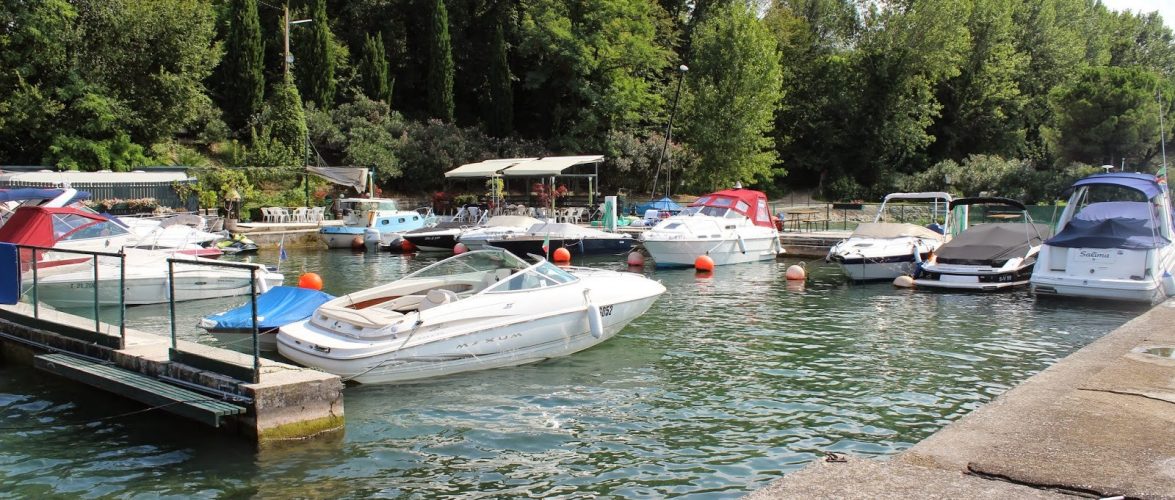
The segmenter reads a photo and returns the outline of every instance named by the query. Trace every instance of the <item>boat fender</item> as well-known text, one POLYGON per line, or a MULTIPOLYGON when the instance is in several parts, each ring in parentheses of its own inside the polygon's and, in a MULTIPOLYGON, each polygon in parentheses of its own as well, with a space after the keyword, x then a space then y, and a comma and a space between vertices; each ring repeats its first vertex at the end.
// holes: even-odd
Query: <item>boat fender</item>
POLYGON ((737 242, 740 252, 744 254, 747 252, 746 245, 744 240, 741 235, 737 235, 737 242))
POLYGON ((604 333, 603 321, 599 307, 593 303, 590 298, 590 288, 584 291, 585 300, 587 301, 586 313, 589 325, 589 331, 593 337, 598 339, 603 337, 604 333))
POLYGON ((1163 287, 1165 293, 1167 297, 1175 296, 1175 279, 1170 272, 1164 271, 1162 278, 1163 287))

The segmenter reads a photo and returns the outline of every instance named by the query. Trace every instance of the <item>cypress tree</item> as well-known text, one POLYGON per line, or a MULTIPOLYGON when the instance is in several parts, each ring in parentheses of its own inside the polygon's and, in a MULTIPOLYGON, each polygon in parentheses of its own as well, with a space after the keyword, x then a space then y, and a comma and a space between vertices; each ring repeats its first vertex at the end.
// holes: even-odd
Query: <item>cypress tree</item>
POLYGON ((219 74, 220 79, 221 103, 227 123, 234 129, 240 129, 246 125, 250 117, 260 109, 264 102, 264 50, 257 9, 256 0, 231 0, 224 57, 219 74))
POLYGON ((381 33, 377 33, 375 37, 366 36, 359 71, 359 76, 363 92, 371 99, 385 103, 391 106, 391 83, 389 79, 389 66, 381 33))
POLYGON ((491 53, 488 70, 489 98, 488 115, 484 119, 490 134, 499 137, 508 136, 513 130, 513 98, 511 77, 507 57, 507 49, 502 24, 499 20, 495 27, 491 44, 491 53))
POLYGON ((269 103, 269 118, 265 123, 269 128, 272 140, 284 146, 289 152, 291 157, 290 161, 299 166, 305 161, 307 155, 306 146, 308 131, 301 97, 295 85, 287 80, 274 88, 269 103))
POLYGON ((454 114, 454 65, 449 31, 447 11, 443 0, 435 0, 431 28, 429 33, 430 43, 429 64, 427 78, 427 94, 430 116, 452 123, 454 114))
POLYGON ((336 90, 334 57, 325 0, 314 0, 311 6, 310 17, 314 20, 311 25, 309 39, 301 50, 305 55, 295 67, 301 88, 307 99, 316 103, 320 109, 330 109, 333 105, 336 90))

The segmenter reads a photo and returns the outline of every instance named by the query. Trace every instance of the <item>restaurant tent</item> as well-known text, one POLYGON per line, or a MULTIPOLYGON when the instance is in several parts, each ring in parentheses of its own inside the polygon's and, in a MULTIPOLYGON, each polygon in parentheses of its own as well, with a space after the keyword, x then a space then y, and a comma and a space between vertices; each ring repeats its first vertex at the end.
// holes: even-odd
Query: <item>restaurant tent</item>
MULTIPOLYGON (((604 157, 600 155, 583 155, 579 156, 557 156, 538 158, 519 158, 490 160, 462 165, 445 173, 446 178, 503 177, 553 177, 558 176, 587 177, 589 184, 589 205, 593 201, 594 191, 598 186, 598 165, 596 171, 590 174, 563 174, 568 169, 578 165, 602 162, 604 157)), ((554 182, 552 179, 552 190, 554 182)))
POLYGON ((465 178, 494 177, 500 175, 502 170, 513 166, 517 164, 536 160, 538 158, 514 158, 510 159, 502 159, 490 160, 474 163, 465 164, 458 167, 445 173, 445 178, 465 178))

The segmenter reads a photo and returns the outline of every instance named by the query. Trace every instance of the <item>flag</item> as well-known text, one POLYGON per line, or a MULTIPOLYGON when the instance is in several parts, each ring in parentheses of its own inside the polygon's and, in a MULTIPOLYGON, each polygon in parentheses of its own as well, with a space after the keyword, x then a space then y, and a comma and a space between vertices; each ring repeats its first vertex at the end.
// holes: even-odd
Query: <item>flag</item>
POLYGON ((545 235, 542 247, 543 252, 547 255, 549 259, 550 249, 550 234, 549 232, 545 235))

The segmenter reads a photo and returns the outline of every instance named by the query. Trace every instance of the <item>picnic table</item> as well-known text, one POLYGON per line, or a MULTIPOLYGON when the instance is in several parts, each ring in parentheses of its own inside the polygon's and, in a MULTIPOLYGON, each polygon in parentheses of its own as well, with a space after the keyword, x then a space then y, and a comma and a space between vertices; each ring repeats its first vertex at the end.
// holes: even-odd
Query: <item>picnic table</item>
POLYGON ((784 210, 784 215, 783 226, 786 231, 789 227, 794 231, 812 231, 821 226, 824 230, 828 230, 829 219, 827 215, 827 210, 812 208, 797 208, 784 210))

